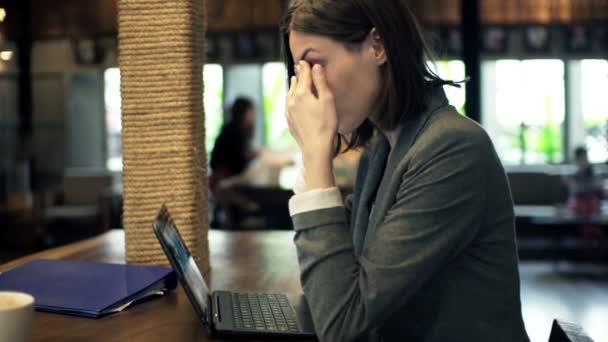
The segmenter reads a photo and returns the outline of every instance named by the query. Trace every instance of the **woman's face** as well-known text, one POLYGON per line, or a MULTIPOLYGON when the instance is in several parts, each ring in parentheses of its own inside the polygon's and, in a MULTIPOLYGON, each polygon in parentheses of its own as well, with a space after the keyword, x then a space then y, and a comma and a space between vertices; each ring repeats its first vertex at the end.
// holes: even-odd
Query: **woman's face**
POLYGON ((289 37, 290 49, 296 65, 303 59, 312 66, 319 64, 325 68, 327 83, 334 96, 338 120, 338 133, 347 134, 357 129, 370 114, 379 92, 380 86, 380 66, 386 62, 383 47, 370 34, 362 44, 360 48, 350 50, 346 45, 323 36, 304 33, 292 30, 289 37))
POLYGON ((256 115, 256 110, 255 106, 252 106, 247 110, 244 121, 246 127, 253 127, 255 123, 256 115))

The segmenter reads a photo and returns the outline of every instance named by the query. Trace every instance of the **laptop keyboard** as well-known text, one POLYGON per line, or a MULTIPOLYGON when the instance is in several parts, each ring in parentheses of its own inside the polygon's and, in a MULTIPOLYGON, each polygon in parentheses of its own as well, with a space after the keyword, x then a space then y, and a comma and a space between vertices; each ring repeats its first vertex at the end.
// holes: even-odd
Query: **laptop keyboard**
POLYGON ((295 313, 286 296, 282 294, 253 294, 232 293, 232 302, 233 320, 236 328, 241 329, 263 331, 274 333, 286 333, 299 331, 295 318, 295 313))

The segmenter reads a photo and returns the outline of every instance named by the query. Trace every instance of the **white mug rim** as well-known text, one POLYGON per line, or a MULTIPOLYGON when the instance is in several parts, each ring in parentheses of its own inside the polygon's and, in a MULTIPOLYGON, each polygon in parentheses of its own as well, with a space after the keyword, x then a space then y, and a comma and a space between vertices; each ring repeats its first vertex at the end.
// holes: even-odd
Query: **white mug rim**
POLYGON ((17 305, 7 308, 0 308, 0 313, 6 313, 21 310, 33 306, 35 300, 33 296, 29 294, 23 292, 11 291, 0 291, 0 296, 7 295, 11 296, 15 296, 20 299, 17 305))

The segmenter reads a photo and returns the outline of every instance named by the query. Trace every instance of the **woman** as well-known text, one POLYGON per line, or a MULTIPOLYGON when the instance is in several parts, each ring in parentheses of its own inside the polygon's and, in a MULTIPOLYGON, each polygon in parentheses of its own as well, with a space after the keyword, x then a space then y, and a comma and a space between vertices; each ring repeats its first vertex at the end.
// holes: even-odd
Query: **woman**
POLYGON ((233 228, 238 225, 243 212, 255 211, 257 207, 254 203, 241 194, 228 188, 220 189, 219 183, 224 180, 241 174, 245 171, 250 163, 255 158, 256 153, 251 147, 251 141, 253 134, 256 112, 255 106, 249 98, 239 97, 234 102, 231 108, 231 117, 229 122, 222 126, 211 155, 210 162, 211 173, 209 179, 209 187, 215 203, 211 225, 215 227, 233 228), (224 213, 224 222, 220 218, 222 209, 224 213))
POLYGON ((239 97, 234 102, 231 108, 231 120, 227 123, 223 125, 217 138, 211 155, 210 166, 213 174, 221 178, 225 178, 242 173, 255 156, 255 153, 250 146, 256 114, 256 110, 252 101, 244 97, 239 97))
POLYGON ((601 203, 603 192, 601 181, 597 179, 594 172, 593 165, 589 162, 587 148, 580 146, 575 149, 574 154, 575 160, 578 168, 575 174, 567 178, 566 181, 569 187, 569 192, 568 207, 572 209, 575 213, 581 216, 592 216, 597 214, 601 209, 601 203))
POLYGON ((301 271, 301 282, 321 341, 381 340, 388 341, 528 341, 522 318, 512 200, 505 174, 489 138, 481 127, 456 112, 446 98, 441 86, 447 83, 428 70, 424 43, 418 26, 404 0, 296 0, 291 2, 282 24, 290 87, 287 102, 287 120, 292 134, 301 148, 304 166, 301 181, 289 203, 296 234, 295 240, 301 271), (334 183, 331 159, 340 148, 341 136, 349 136, 347 147, 365 146, 365 151, 359 166, 354 195, 343 201, 334 183))

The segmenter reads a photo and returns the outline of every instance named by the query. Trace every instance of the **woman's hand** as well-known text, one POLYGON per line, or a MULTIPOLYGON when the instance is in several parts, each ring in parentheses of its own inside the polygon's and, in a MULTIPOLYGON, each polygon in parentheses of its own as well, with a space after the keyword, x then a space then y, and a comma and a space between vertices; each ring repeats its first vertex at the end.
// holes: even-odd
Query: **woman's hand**
POLYGON ((333 153, 334 142, 337 132, 337 118, 333 96, 327 84, 323 68, 319 65, 315 65, 312 69, 307 62, 301 61, 297 67, 299 77, 292 77, 287 102, 287 119, 290 131, 300 147, 304 155, 313 154, 318 157, 320 152, 325 153, 324 157, 331 158, 333 153))
POLYGON ((337 115, 333 95, 327 84, 323 68, 319 65, 315 65, 312 69, 307 62, 301 61, 297 67, 298 77, 292 77, 287 100, 287 121, 292 135, 300 147, 303 157, 306 188, 311 189, 332 187, 335 183, 333 176, 333 167, 332 162, 338 125, 337 115), (316 93, 313 92, 313 86, 316 93))

